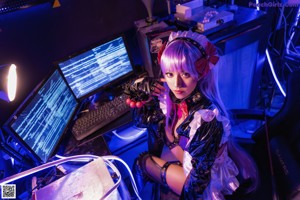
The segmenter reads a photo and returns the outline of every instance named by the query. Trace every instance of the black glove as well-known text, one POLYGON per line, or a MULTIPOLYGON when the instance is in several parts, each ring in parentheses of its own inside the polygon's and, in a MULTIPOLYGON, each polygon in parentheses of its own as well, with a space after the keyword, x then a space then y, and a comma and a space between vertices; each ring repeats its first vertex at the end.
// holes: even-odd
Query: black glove
MULTIPOLYGON (((129 104, 132 102, 144 102, 149 100, 151 93, 155 90, 156 84, 163 84, 158 80, 160 79, 148 77, 144 77, 142 81, 133 83, 134 84, 129 84, 125 85, 124 92, 125 94, 129 96, 129 100, 127 100, 127 104, 129 104)), ((132 106, 130 107, 134 107, 136 106, 132 106)))

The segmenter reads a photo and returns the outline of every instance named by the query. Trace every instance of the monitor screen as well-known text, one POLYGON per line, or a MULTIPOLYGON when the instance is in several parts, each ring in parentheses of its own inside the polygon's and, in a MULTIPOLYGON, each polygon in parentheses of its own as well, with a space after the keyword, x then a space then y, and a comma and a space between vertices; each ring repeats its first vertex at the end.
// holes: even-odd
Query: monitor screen
POLYGON ((38 85, 30 95, 26 99, 8 121, 4 125, 5 130, 12 134, 29 152, 29 155, 35 159, 39 163, 45 163, 51 157, 68 125, 72 119, 78 104, 76 97, 74 95, 63 78, 62 74, 57 69, 38 85))
POLYGON ((79 53, 66 59, 57 63, 70 87, 78 99, 81 99, 92 95, 111 84, 118 81, 126 76, 133 74, 133 68, 122 36, 120 36, 111 40, 79 53))

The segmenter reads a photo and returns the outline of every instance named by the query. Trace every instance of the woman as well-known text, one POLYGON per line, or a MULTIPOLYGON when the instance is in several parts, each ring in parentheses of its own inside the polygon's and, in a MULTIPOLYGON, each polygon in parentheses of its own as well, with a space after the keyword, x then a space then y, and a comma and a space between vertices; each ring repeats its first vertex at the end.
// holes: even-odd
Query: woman
POLYGON ((255 165, 252 160, 246 153, 235 147, 230 139, 230 124, 227 113, 219 96, 214 67, 219 59, 216 49, 203 35, 189 31, 171 33, 169 40, 164 49, 158 54, 163 77, 159 79, 143 78, 136 81, 125 89, 125 93, 130 96, 128 103, 133 107, 137 106, 135 120, 139 126, 147 127, 149 135, 149 151, 140 155, 136 161, 135 170, 136 181, 141 188, 147 179, 166 186, 183 199, 225 199, 225 195, 231 195, 240 185, 239 180, 250 180, 253 184, 249 187, 249 191, 253 191, 257 184, 257 173, 255 165))

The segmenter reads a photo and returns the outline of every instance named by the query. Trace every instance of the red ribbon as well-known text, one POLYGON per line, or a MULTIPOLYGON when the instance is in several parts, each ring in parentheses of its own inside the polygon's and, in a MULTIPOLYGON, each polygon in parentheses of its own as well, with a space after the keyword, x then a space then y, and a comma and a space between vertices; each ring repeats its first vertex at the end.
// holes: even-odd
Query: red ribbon
POLYGON ((188 116, 188 109, 187 105, 185 101, 184 101, 180 103, 179 103, 177 107, 178 108, 177 113, 178 119, 180 119, 183 115, 184 119, 188 116))
POLYGON ((162 54, 166 46, 166 42, 165 41, 158 52, 157 59, 159 65, 160 63, 162 54))
POLYGON ((197 60, 195 64, 197 70, 201 77, 205 76, 209 71, 210 69, 209 63, 211 63, 215 65, 218 62, 219 58, 217 55, 217 52, 215 47, 212 43, 208 42, 206 47, 205 50, 207 57, 203 57, 197 60))
POLYGON ((205 49, 206 53, 207 53, 209 62, 215 65, 218 62, 219 58, 217 55, 217 52, 215 46, 211 43, 209 41, 205 49))

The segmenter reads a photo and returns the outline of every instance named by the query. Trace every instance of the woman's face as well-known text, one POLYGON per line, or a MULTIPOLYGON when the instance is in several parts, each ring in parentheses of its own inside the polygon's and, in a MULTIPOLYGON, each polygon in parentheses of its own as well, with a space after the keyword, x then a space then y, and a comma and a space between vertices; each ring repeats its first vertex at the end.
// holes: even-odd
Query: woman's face
POLYGON ((182 99, 190 95, 194 90, 197 84, 198 80, 191 76, 191 74, 187 72, 167 71, 166 71, 164 75, 165 76, 165 80, 169 87, 171 91, 172 91, 176 98, 181 99, 182 99))

